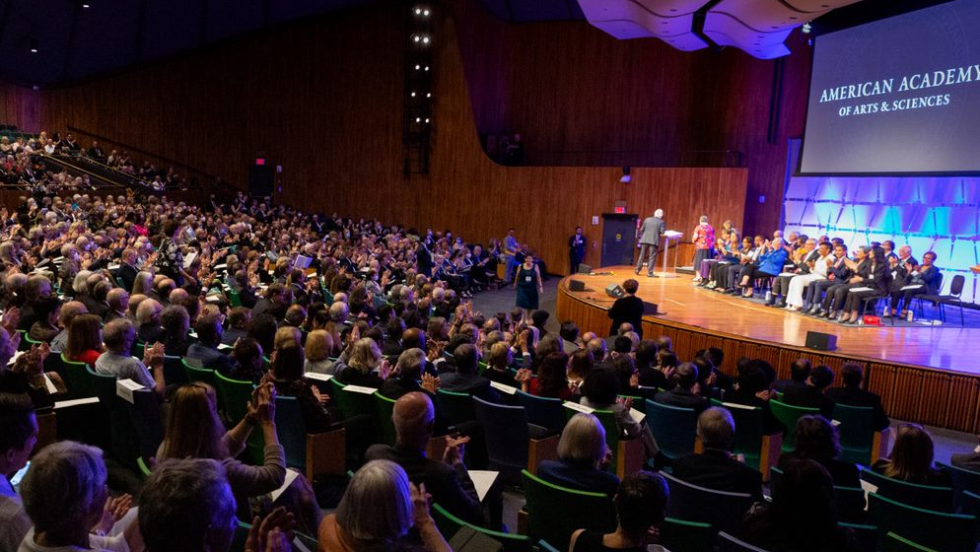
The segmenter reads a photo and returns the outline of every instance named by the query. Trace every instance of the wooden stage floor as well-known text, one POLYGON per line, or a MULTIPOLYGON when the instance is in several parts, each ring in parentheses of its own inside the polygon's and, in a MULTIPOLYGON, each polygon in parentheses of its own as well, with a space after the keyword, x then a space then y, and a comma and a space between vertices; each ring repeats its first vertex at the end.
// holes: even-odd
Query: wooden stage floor
POLYGON ((635 277, 641 284, 637 296, 646 301, 658 304, 661 315, 644 317, 648 320, 664 324, 677 323, 697 328, 701 331, 724 337, 740 337, 792 347, 804 347, 807 330, 838 335, 836 355, 852 356, 856 359, 944 370, 963 375, 980 376, 980 327, 960 327, 958 311, 947 309, 947 324, 940 326, 892 327, 884 320, 882 326, 844 326, 780 309, 766 307, 760 303, 693 286, 691 276, 681 274, 674 278, 651 278, 634 276, 632 267, 618 266, 595 269, 612 275, 577 275, 572 278, 585 282, 586 292, 572 292, 568 290, 568 277, 560 283, 559 294, 607 310, 614 300, 605 294, 605 286, 635 277))

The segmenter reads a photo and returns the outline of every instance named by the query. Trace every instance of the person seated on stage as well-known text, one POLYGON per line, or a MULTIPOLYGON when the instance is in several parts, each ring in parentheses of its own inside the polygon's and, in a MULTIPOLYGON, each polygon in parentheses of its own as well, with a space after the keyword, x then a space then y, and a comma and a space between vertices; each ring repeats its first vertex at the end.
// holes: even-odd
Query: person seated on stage
POLYGON ((851 288, 864 287, 870 274, 871 262, 871 250, 869 246, 861 245, 854 250, 854 260, 844 257, 843 262, 849 270, 847 280, 838 279, 828 288, 817 316, 834 320, 842 313, 848 292, 851 288))
POLYGON ((906 423, 899 425, 890 458, 879 460, 872 466, 872 470, 888 477, 908 482, 922 485, 946 487, 952 486, 949 473, 933 467, 934 445, 930 435, 923 427, 917 424, 906 423))
POLYGON ((638 281, 634 279, 627 279, 622 285, 626 295, 617 299, 608 312, 608 317, 612 320, 609 335, 616 335, 622 323, 629 323, 633 326, 631 331, 635 331, 642 336, 642 318, 644 311, 643 301, 636 296, 639 285, 638 281))
POLYGON ((456 439, 446 436, 446 450, 440 459, 426 458, 425 452, 435 428, 435 410, 432 400, 423 393, 413 392, 402 396, 396 401, 392 417, 396 434, 395 446, 376 444, 367 449, 364 461, 385 460, 393 461, 405 470, 413 484, 420 485, 424 484, 434 501, 456 516, 468 522, 483 526, 486 522, 478 494, 463 460, 465 446, 469 438, 456 439))
POLYGON ((812 254, 806 261, 807 271, 790 279, 788 289, 786 293, 786 304, 788 309, 796 311, 802 311, 806 305, 804 298, 806 288, 810 285, 827 278, 828 267, 832 264, 833 254, 832 256, 833 247, 830 242, 823 241, 817 247, 815 259, 812 254))
POLYGON ((819 316, 825 291, 832 287, 849 279, 853 273, 846 263, 848 251, 846 246, 842 243, 833 243, 833 256, 826 260, 827 271, 825 279, 812 282, 806 288, 804 294, 804 303, 810 306, 804 310, 804 314, 811 314, 819 316))
POLYGON ((892 317, 897 315, 898 303, 901 299, 903 295, 902 288, 909 284, 912 277, 911 273, 919 263, 912 255, 912 250, 910 246, 906 245, 898 248, 897 254, 892 254, 887 257, 891 279, 889 290, 890 299, 889 303, 889 307, 885 309, 882 317, 892 317))
POLYGON ((767 278, 774 277, 781 273, 786 262, 788 255, 781 239, 777 238, 770 243, 768 248, 768 252, 759 256, 759 265, 746 265, 745 269, 741 272, 741 280, 740 285, 743 289, 743 297, 750 298, 754 295, 753 280, 760 278, 767 278))
POLYGON ((862 407, 869 407, 873 409, 873 422, 875 431, 882 431, 890 425, 890 420, 884 411, 880 397, 874 393, 860 389, 863 381, 863 371, 860 364, 854 363, 845 363, 841 371, 842 375, 843 387, 830 389, 825 394, 826 398, 833 402, 849 406, 862 407))
MULTIPOLYGON (((696 285, 702 286, 706 286, 709 282, 712 269, 719 263, 731 258, 733 254, 737 251, 738 241, 732 247, 727 239, 718 236, 715 241, 715 245, 712 258, 703 259, 699 265, 695 267, 700 278, 696 285)), ((737 234, 735 238, 737 241, 737 234)))
POLYGON ((786 388, 781 396, 781 402, 791 405, 809 408, 819 408, 824 410, 828 408, 830 404, 824 393, 833 384, 834 373, 827 365, 818 365, 811 370, 805 386, 799 387, 795 386, 786 388))
POLYGON ((812 366, 810 360, 803 358, 799 358, 790 363, 791 377, 789 380, 777 380, 773 385, 774 390, 778 392, 785 392, 788 388, 804 389, 807 385, 807 379, 809 378, 812 366))
POLYGON ((759 471, 747 466, 733 456, 731 451, 734 441, 736 428, 731 413, 723 408, 709 408, 699 415, 697 425, 697 434, 705 448, 701 454, 691 453, 680 456, 672 461, 673 475, 679 479, 698 486, 720 491, 750 494, 757 501, 762 501, 762 475, 759 471))
POLYGON ((580 403, 584 406, 597 410, 611 410, 614 414, 618 429, 630 438, 639 438, 643 444, 647 459, 655 459, 661 452, 645 420, 639 423, 630 415, 631 400, 619 401, 620 390, 619 379, 612 370, 604 369, 594 369, 589 375, 582 386, 582 395, 580 403))
POLYGON ((815 239, 810 238, 805 242, 804 246, 793 253, 792 268, 783 270, 775 280, 772 287, 771 296, 765 305, 779 308, 787 307, 787 297, 791 282, 798 277, 808 275, 812 265, 820 256, 815 239))
POLYGON ((651 529, 660 525, 664 520, 669 497, 669 491, 666 481, 661 475, 646 471, 640 471, 627 476, 619 486, 614 499, 617 517, 617 527, 614 532, 605 534, 589 529, 578 529, 572 535, 568 552, 602 552, 612 550, 620 550, 633 551, 648 550, 648 542, 651 529))
POLYGON ((838 432, 835 426, 822 416, 816 415, 808 415, 798 418, 796 426, 796 439, 794 451, 781 454, 778 468, 784 470, 793 462, 805 459, 813 460, 821 464, 829 473, 834 481, 834 485, 855 488, 861 488, 858 467, 853 463, 837 459, 841 451, 838 432))
POLYGON ((878 246, 871 250, 871 260, 867 272, 860 286, 848 288, 841 316, 839 321, 846 324, 856 324, 861 314, 862 304, 865 300, 888 296, 891 280, 888 264, 884 256, 884 250, 878 246))
POLYGON ((709 280, 706 286, 707 289, 722 291, 729 287, 729 268, 738 268, 741 261, 752 253, 753 246, 753 242, 751 237, 746 236, 742 239, 740 247, 730 246, 730 250, 728 254, 711 268, 709 280))
POLYGON ((746 252, 739 253, 739 262, 725 268, 725 274, 726 286, 723 293, 730 294, 740 293, 739 285, 742 271, 751 266, 758 265, 759 257, 765 252, 765 238, 760 235, 756 235, 753 240, 751 249, 746 252))
POLYGON ((538 466, 537 476, 546 481, 567 488, 590 492, 600 492, 611 496, 615 495, 620 482, 617 476, 603 468, 603 464, 609 464, 612 454, 607 445, 605 431, 599 420, 593 414, 577 413, 566 425, 562 432, 557 451, 559 460, 544 460, 538 466))
POLYGON ((901 307, 900 317, 907 317, 912 299, 917 295, 925 294, 932 295, 939 293, 942 280, 942 275, 940 270, 935 264, 937 257, 936 252, 930 251, 923 254, 923 261, 921 265, 912 265, 906 285, 893 292, 891 296, 890 306, 893 316, 897 309, 901 307))
POLYGON ((654 398, 655 402, 666 405, 684 408, 693 408, 698 415, 708 407, 708 400, 702 396, 698 394, 698 369, 694 363, 682 363, 676 370, 673 376, 675 386, 672 390, 658 392, 654 398))

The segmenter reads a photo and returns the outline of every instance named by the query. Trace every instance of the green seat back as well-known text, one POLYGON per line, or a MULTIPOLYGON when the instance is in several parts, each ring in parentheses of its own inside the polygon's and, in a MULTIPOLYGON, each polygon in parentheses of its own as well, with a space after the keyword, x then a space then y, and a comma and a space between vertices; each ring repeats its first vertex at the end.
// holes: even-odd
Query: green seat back
POLYGON ((660 525, 660 543, 667 549, 673 552, 712 552, 716 533, 709 523, 687 521, 668 517, 660 525))
POLYGON ((522 476, 528 515, 528 531, 532 541, 545 540, 559 550, 567 550, 572 533, 578 529, 584 528, 605 533, 612 532, 617 526, 614 506, 611 498, 604 494, 567 489, 547 482, 523 469, 522 476))
POLYGON ((248 412, 248 405, 254 389, 252 381, 236 380, 227 377, 216 371, 212 371, 214 379, 219 408, 225 412, 227 417, 232 423, 236 423, 245 417, 248 412))
POLYGON ((535 396, 518 390, 515 395, 519 404, 525 408, 526 415, 529 423, 546 428, 549 433, 557 435, 561 433, 566 423, 565 414, 561 399, 535 396))
POLYGON ((833 420, 840 422, 838 429, 841 450, 840 459, 846 461, 867 466, 871 464, 871 460, 875 429, 874 428, 874 413, 873 408, 849 406, 838 403, 834 405, 833 420))
POLYGON ((980 495, 980 472, 966 469, 947 464, 937 462, 937 466, 949 474, 952 481, 952 485, 954 490, 954 505, 957 511, 962 510, 968 500, 964 500, 964 493, 969 492, 975 495, 980 495))
POLYGON ((67 378, 66 383, 68 387, 69 396, 73 398, 78 398, 95 396, 95 390, 90 387, 89 383, 90 381, 86 373, 87 364, 83 362, 70 361, 63 352, 61 355, 62 363, 67 378))
POLYGON ((502 545, 505 552, 529 552, 531 548, 531 539, 526 535, 498 532, 468 523, 458 518, 436 503, 431 506, 431 514, 440 532, 447 541, 451 540, 461 528, 467 527, 492 539, 502 545))
POLYGON ((937 550, 919 544, 903 537, 893 532, 889 532, 883 539, 880 548, 881 552, 938 552, 937 550))
POLYGON ((376 415, 381 432, 382 441, 389 446, 394 446, 396 439, 396 434, 392 418, 395 401, 377 392, 374 395, 376 410, 376 415))
POLYGON ((946 552, 973 552, 976 545, 976 530, 977 518, 973 516, 947 513, 928 510, 906 505, 876 493, 870 493, 868 497, 869 507, 869 522, 878 527, 879 537, 891 532, 899 533, 904 537, 925 546, 946 552))
POLYGON ((877 494, 910 506, 941 512, 953 512, 953 489, 949 487, 941 487, 915 484, 888 477, 870 470, 865 469, 860 472, 861 479, 877 487, 877 494))
POLYGON ((819 415, 821 411, 817 408, 807 408, 787 404, 775 399, 769 401, 771 411, 775 418, 783 425, 784 429, 782 448, 782 452, 789 452, 795 450, 796 428, 797 420, 801 417, 807 415, 819 415))
POLYGON ((242 306, 242 304, 239 293, 235 290, 229 286, 226 289, 231 307, 237 307, 242 306))
POLYGON ((182 359, 182 362, 188 382, 199 383, 197 382, 204 383, 216 387, 215 370, 189 365, 186 359, 182 359))
POLYGON ((27 351, 34 345, 40 346, 45 343, 42 341, 37 341, 30 338, 27 332, 23 332, 21 341, 19 345, 19 350, 27 351))
POLYGON ((460 393, 439 389, 437 392, 437 398, 441 410, 453 424, 459 424, 472 421, 476 419, 476 417, 471 395, 464 393, 460 393))
POLYGON ((693 408, 684 408, 661 404, 648 399, 646 403, 647 423, 654 436, 661 451, 667 458, 675 458, 694 452, 697 428, 697 414, 693 408))
POLYGON ((144 480, 150 476, 151 470, 149 466, 142 456, 137 459, 137 464, 142 478, 144 480))
POLYGON ((276 396, 276 428, 280 443, 283 447, 285 454, 287 466, 296 469, 305 474, 306 464, 306 425, 298 401, 295 397, 283 396, 276 396))
POLYGON ((751 408, 738 405, 730 405, 711 398, 711 406, 724 408, 730 412, 735 423, 736 433, 732 452, 736 455, 741 454, 744 458, 745 464, 760 471, 761 452, 764 433, 764 413, 762 408, 756 407, 751 408))
POLYGON ((372 395, 354 392, 345 390, 346 386, 337 380, 337 378, 333 378, 329 381, 333 389, 333 395, 336 405, 344 419, 349 419, 355 416, 367 416, 373 419, 375 415, 375 408, 374 399, 372 395))
POLYGON ((164 363, 164 379, 167 385, 183 385, 188 383, 187 375, 183 367, 182 358, 179 356, 172 356, 166 355, 164 363))

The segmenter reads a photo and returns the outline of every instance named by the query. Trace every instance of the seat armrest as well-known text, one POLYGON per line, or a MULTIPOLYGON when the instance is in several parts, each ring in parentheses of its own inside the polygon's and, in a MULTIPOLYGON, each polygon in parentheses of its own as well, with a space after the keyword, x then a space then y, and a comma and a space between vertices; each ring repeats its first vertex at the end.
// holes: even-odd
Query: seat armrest
POLYGON ((879 432, 874 432, 871 450, 870 464, 873 465, 882 457, 887 457, 892 433, 890 427, 888 427, 879 432))
POLYGON ((341 429, 315 434, 307 434, 306 453, 306 478, 312 482, 320 475, 343 476, 346 472, 346 429, 341 429))
POLYGON ((558 460, 558 455, 557 451, 559 439, 557 435, 538 439, 532 439, 529 441, 528 456, 527 470, 537 476, 537 468, 540 463, 545 460, 558 460))

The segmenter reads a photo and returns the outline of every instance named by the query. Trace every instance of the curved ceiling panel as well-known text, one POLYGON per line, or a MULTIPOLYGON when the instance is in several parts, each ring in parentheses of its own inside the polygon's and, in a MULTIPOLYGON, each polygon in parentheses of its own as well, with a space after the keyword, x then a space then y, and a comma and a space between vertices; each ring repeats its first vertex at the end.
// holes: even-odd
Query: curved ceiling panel
POLYGON ((790 54, 784 42, 793 28, 791 27, 771 32, 759 32, 750 28, 737 19, 727 14, 710 12, 706 15, 703 30, 704 34, 717 44, 724 46, 729 46, 738 48, 757 58, 764 59, 772 59, 790 54))
POLYGON ((696 3, 692 0, 579 0, 580 5, 588 21, 594 26, 619 39, 628 39, 654 37, 665 41, 679 49, 687 51, 704 48, 708 45, 693 32, 693 12, 689 9, 696 3), (648 6, 663 10, 668 13, 678 13, 672 16, 663 16, 650 10, 648 6))

